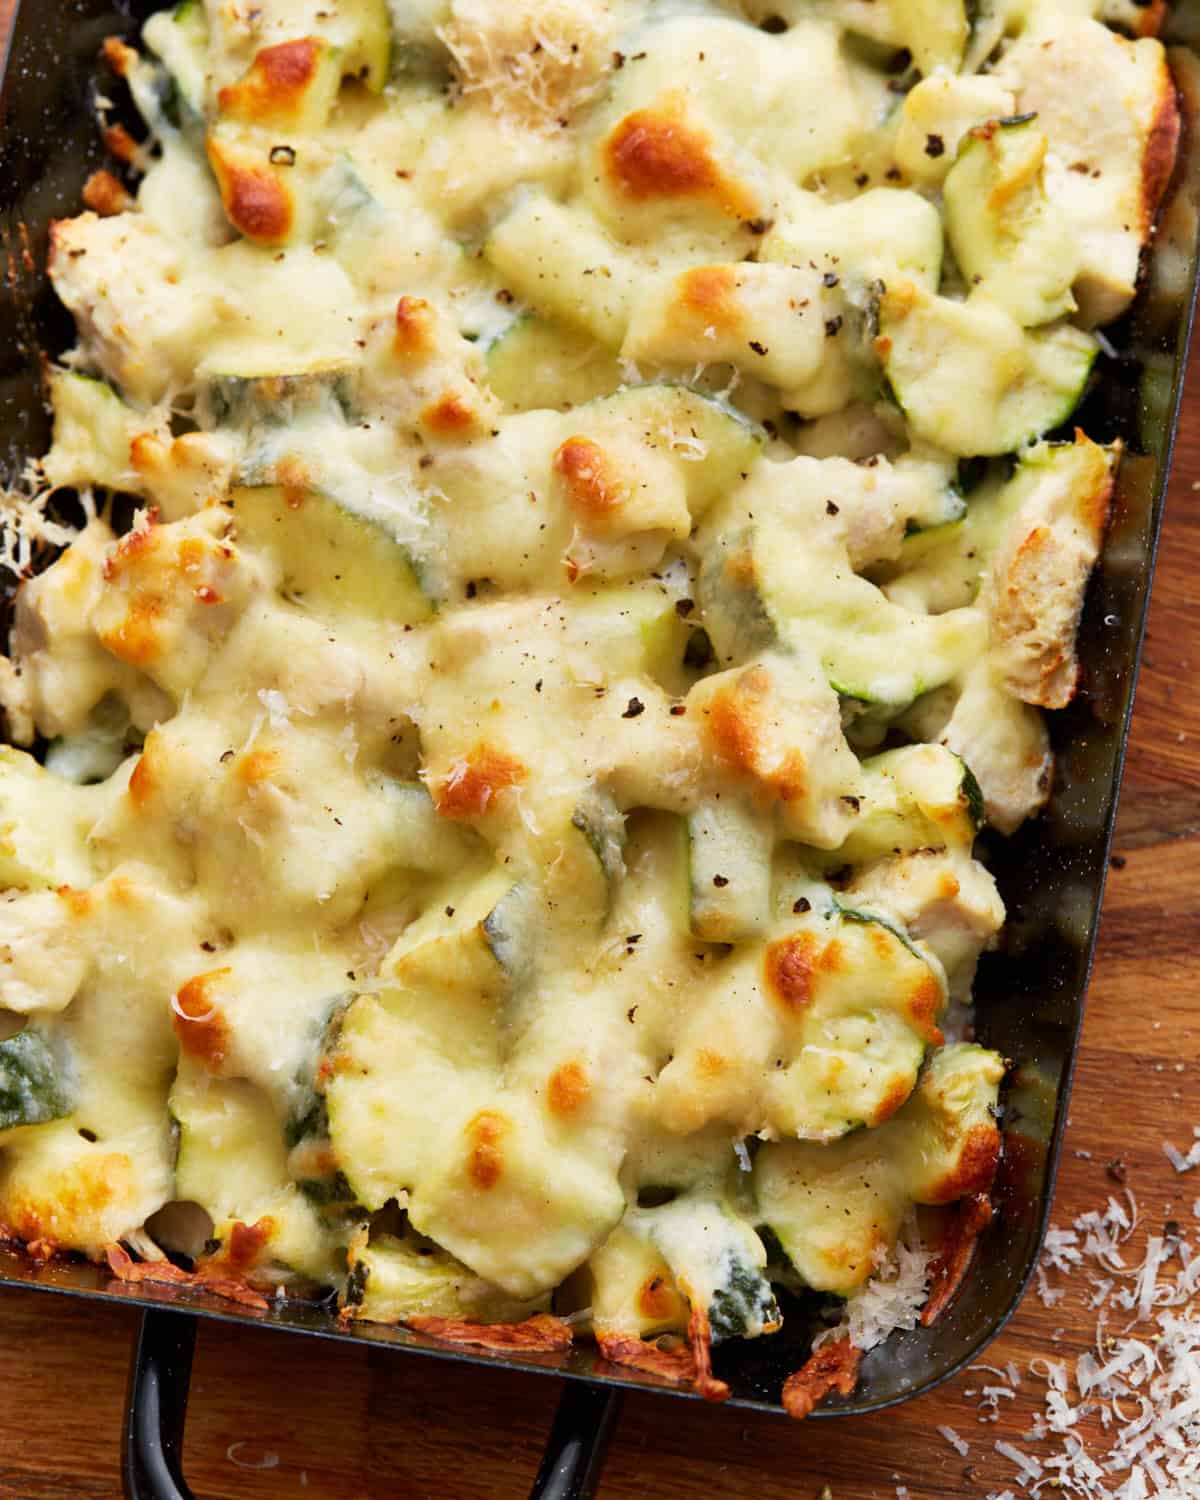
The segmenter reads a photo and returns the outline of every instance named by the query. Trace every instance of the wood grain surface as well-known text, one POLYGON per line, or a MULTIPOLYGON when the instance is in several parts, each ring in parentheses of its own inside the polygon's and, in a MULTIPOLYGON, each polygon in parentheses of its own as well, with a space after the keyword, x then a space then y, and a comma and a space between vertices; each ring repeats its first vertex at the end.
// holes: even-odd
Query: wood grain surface
MULTIPOLYGON (((1164 1135, 1184 1144, 1200 1111, 1200 689, 1200 455, 1200 351, 1193 359, 1166 521, 1111 876, 1055 1210, 1061 1224, 1114 1190, 1105 1166, 1120 1156, 1149 1223, 1190 1214, 1200 1179, 1176 1179, 1160 1152, 1164 1135)), ((555 1381, 474 1371, 436 1362, 209 1325, 200 1332, 184 1458, 191 1483, 202 1500, 384 1500, 505 1500, 526 1495, 559 1392, 555 1381)), ((994 1424, 981 1424, 966 1391, 981 1381, 968 1373, 924 1398, 878 1417, 803 1426, 642 1396, 627 1399, 603 1477, 605 1500, 706 1496, 713 1500, 815 1500, 827 1484, 836 1500, 890 1499, 902 1484, 915 1500, 938 1495, 977 1497, 1012 1484, 1012 1467, 992 1449, 995 1440, 1027 1429, 1035 1402, 1023 1391, 994 1424), (940 1424, 952 1425, 972 1446, 964 1460, 936 1432, 940 1424)), ((0 1491, 1 1500, 66 1500, 119 1494, 118 1439, 134 1314, 6 1290, 0 1309, 0 1491)), ((1083 1351, 1093 1326, 1074 1294, 1053 1310, 1031 1295, 986 1358, 994 1364, 1083 1351)), ((0 0, 1 37, 11 0, 0 0)))

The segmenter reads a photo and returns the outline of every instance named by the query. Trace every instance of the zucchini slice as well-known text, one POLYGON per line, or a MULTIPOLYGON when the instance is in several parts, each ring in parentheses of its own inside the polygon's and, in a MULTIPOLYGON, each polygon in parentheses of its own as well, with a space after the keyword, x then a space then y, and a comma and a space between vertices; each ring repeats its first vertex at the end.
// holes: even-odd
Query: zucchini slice
POLYGON ((515 319, 490 345, 486 353, 487 380, 491 389, 511 412, 548 408, 572 409, 615 392, 626 381, 623 369, 616 357, 586 334, 529 312, 515 319))
POLYGON ((278 566, 278 590, 304 607, 344 615, 356 615, 406 624, 421 622, 433 613, 433 605, 423 591, 413 556, 400 541, 382 509, 358 510, 322 491, 261 487, 234 489, 230 501, 242 545, 266 550, 278 566))
POLYGON ((74 1106, 74 1094, 61 1046, 55 1044, 48 1035, 35 1026, 28 1026, 0 1043, 0 1133, 22 1126, 40 1125, 69 1115, 74 1106))
POLYGON ((207 106, 207 76, 209 45, 209 29, 203 0, 181 0, 174 8, 156 12, 147 19, 142 34, 145 44, 160 60, 169 78, 169 87, 163 108, 168 120, 190 137, 195 138, 202 132, 207 106))
POLYGON ((971 1044, 954 1044, 936 1052, 916 1091, 895 1117, 876 1131, 860 1132, 824 1146, 806 1142, 769 1143, 756 1155, 754 1185, 759 1211, 803 1281, 814 1290, 847 1297, 864 1285, 897 1239, 905 1216, 914 1204, 943 1204, 988 1187, 999 1155, 1000 1139, 994 1116, 1004 1064, 997 1054, 971 1044))
POLYGON ((946 848, 969 851, 984 817, 984 797, 970 769, 958 755, 936 743, 900 747, 864 761, 860 814, 835 857, 843 863, 859 864, 912 850, 946 848))
POLYGON ((690 920, 692 933, 701 940, 720 943, 739 943, 766 931, 771 915, 771 858, 776 837, 772 819, 728 794, 708 800, 686 817, 689 850, 690 920))
POLYGON ((1048 141, 1032 117, 990 121, 969 131, 943 186, 947 237, 974 300, 994 301, 1024 327, 1046 324, 1075 311, 1076 305, 1071 289, 1079 270, 1080 250, 1066 218, 1048 195, 1043 174, 1048 141))
POLYGON ((879 333, 874 344, 896 398, 917 435, 958 456, 999 455, 1016 451, 1069 419, 1082 396, 1099 346, 1092 336, 1064 322, 1027 332, 1000 306, 973 298, 963 303, 930 294, 911 283, 889 286, 878 303, 879 333))

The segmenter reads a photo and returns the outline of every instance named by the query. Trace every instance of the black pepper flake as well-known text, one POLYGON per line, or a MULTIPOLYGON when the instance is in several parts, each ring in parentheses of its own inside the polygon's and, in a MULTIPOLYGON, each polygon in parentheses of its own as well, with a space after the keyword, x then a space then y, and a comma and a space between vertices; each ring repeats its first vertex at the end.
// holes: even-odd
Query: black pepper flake
POLYGON ((825 507, 826 513, 830 516, 836 516, 841 512, 839 507, 833 500, 827 500, 825 507))
POLYGON ((535 683, 535 692, 541 693, 543 686, 543 679, 539 678, 535 683))
POLYGON ((468 600, 472 600, 476 598, 477 592, 477 586, 474 580, 469 580, 465 587, 465 595, 468 600))
POLYGON ((627 1020, 630 1024, 634 1023, 635 1018, 638 1007, 634 1005, 626 1012, 627 1020))
POLYGON ((445 914, 447 918, 453 918, 456 909, 451 905, 447 905, 445 908, 445 914))
POLYGON ((1122 1186, 1127 1180, 1127 1166, 1124 1160, 1120 1158, 1113 1158, 1106 1166, 1106 1176, 1113 1182, 1122 1186))
POLYGON ((210 941, 205 940, 200 943, 202 950, 208 953, 216 952, 216 945, 210 941))
POLYGON ((690 598, 682 598, 677 600, 674 607, 678 615, 682 618, 686 618, 691 614, 695 607, 695 602, 690 598))
POLYGON ((232 749, 227 749, 219 758, 221 763, 226 763, 233 759, 235 755, 235 751, 232 749))
POLYGON ((792 910, 794 914, 803 914, 808 913, 811 909, 811 903, 809 899, 804 897, 800 897, 794 902, 792 910))
POLYGON ((269 155, 269 160, 272 165, 290 167, 295 165, 296 159, 296 150, 288 145, 278 145, 271 148, 269 155))
POLYGON ((744 221, 746 229, 751 233, 757 236, 765 235, 773 226, 773 220, 765 217, 758 217, 744 221))
POLYGON ((515 300, 514 294, 506 288, 502 288, 495 293, 496 301, 506 305, 512 304, 515 300))
POLYGON ((685 704, 676 704, 671 706, 669 711, 671 716, 684 716, 687 711, 685 704))
POLYGON ((865 172, 860 172, 853 179, 855 185, 860 188, 865 187, 870 180, 869 175, 865 172))
POLYGON ((840 800, 856 813, 860 810, 861 803, 858 797, 850 795, 843 795, 840 800))
POLYGON ((729 879, 721 874, 715 874, 712 882, 714 886, 719 889, 723 889, 729 885, 729 879))
POLYGON ((645 710, 645 706, 636 696, 630 699, 626 709, 622 715, 622 719, 632 719, 641 715, 645 710))
POLYGON ((749 342, 749 348, 755 353, 760 356, 765 356, 768 352, 767 348, 760 342, 755 339, 749 342))
POLYGON ((843 317, 839 314, 825 321, 825 333, 827 337, 833 337, 838 334, 843 325, 843 317))
POLYGON ((615 51, 612 55, 612 61, 615 71, 623 68, 626 60, 625 55, 619 51, 615 51))
POLYGON ((885 178, 889 181, 899 181, 902 175, 898 167, 893 166, 888 168, 885 174, 885 178))
POLYGON ((837 273, 832 271, 826 271, 823 275, 822 279, 823 285, 827 288, 831 288, 836 287, 839 283, 839 277, 837 273))
POLYGON ((931 158, 939 158, 945 154, 946 147, 943 136, 932 133, 927 135, 924 150, 925 154, 931 158))
POLYGON ((419 468, 426 469, 432 466, 434 462, 434 455, 427 453, 421 455, 418 461, 419 468))
POLYGON ((1110 864, 1112 868, 1119 870, 1125 868, 1127 863, 1127 859, 1124 855, 1118 854, 1113 854, 1110 859, 1110 864))

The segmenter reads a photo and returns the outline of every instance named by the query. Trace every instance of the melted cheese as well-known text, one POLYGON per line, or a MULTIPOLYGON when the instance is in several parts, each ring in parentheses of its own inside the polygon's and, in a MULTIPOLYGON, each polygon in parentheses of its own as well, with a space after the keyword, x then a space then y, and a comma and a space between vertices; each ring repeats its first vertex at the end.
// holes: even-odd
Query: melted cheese
POLYGON ((1074 634, 1118 456, 1089 442, 1032 448, 963 498, 957 459, 1009 453, 1071 415, 1095 348, 1084 329, 1128 298, 1173 148, 1161 47, 1116 39, 1085 1, 985 7, 998 65, 981 74, 959 0, 654 5, 642 0, 188 1, 146 26, 151 58, 109 46, 153 132, 138 198, 92 191, 98 209, 53 226, 50 275, 78 326, 79 347, 50 376, 55 442, 37 470, 46 487, 131 493, 143 507, 128 527, 106 506, 20 594, 0 691, 16 739, 53 738, 44 768, 16 749, 0 755, 0 1229, 98 1257, 114 1240, 187 1249, 202 1277, 341 1286, 352 1317, 507 1322, 572 1307, 614 1356, 677 1371, 683 1358, 639 1341, 687 1330, 703 1379, 706 1340, 775 1331, 774 1279, 847 1294, 868 1280, 910 1211, 988 1189, 1000 1059, 944 1040, 938 1023, 1004 922, 999 895, 972 847, 982 817, 1007 833, 1044 801, 1051 766, 1042 713, 1074 692, 1074 634), (896 101, 885 49, 906 47, 926 76, 896 101), (1013 109, 1038 111, 1034 130, 996 135, 1013 109))

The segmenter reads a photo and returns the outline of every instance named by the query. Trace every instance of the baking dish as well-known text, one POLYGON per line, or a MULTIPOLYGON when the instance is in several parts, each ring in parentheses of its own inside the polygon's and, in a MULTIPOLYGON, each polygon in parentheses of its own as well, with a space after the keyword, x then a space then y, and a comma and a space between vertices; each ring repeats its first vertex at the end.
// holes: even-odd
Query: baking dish
MULTIPOLYGON (((1080 419, 1098 441, 1121 437, 1128 449, 1108 545, 1091 587, 1080 643, 1086 686, 1072 709, 1052 724, 1060 768, 1052 803, 1038 822, 987 851, 1011 914, 1006 948, 984 961, 976 988, 980 1039, 1013 1060, 999 1213, 962 1293, 935 1327, 891 1340, 865 1360, 857 1393, 819 1408, 819 1416, 875 1410, 929 1389, 975 1355, 1008 1319, 1032 1268, 1049 1208, 1096 927, 1195 292, 1197 165, 1190 127, 1176 184, 1135 313, 1108 334, 1114 345, 1080 419)), ((29 0, 20 8, 3 94, 4 170, 0 202, 8 276, 0 301, 3 342, 0 419, 8 464, 45 447, 39 354, 60 351, 71 339, 71 325, 43 275, 48 221, 75 210, 86 174, 101 158, 92 106, 96 53, 105 35, 132 35, 154 3, 107 5, 98 0, 29 0)), ((16 1253, 0 1253, 0 1281, 82 1296, 121 1296, 145 1309, 133 1363, 125 1453, 126 1488, 132 1496, 186 1495, 179 1457, 196 1316, 255 1321, 320 1337, 378 1342, 468 1363, 493 1363, 567 1376, 564 1399, 533 1494, 547 1496, 583 1495, 592 1488, 622 1388, 639 1387, 686 1396, 649 1375, 608 1372, 587 1347, 562 1355, 499 1356, 445 1349, 400 1328, 342 1326, 325 1306, 282 1302, 265 1312, 230 1307, 173 1289, 115 1284, 101 1267, 64 1263, 35 1267, 16 1253)), ((781 1338, 720 1350, 717 1372, 731 1384, 733 1405, 774 1412, 781 1379, 803 1362, 809 1329, 799 1306, 781 1338)), ((1189 127, 1195 112, 1191 52, 1176 56, 1189 127)), ((1181 6, 1175 27, 1194 22, 1192 9, 1181 6)))

